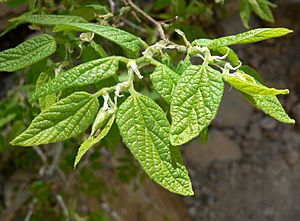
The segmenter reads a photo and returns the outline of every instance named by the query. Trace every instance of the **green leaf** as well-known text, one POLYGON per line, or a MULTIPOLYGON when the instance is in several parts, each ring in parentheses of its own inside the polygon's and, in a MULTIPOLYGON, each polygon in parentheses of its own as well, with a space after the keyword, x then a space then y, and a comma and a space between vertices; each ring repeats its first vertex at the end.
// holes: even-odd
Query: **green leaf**
POLYGON ((173 93, 173 96, 171 104, 171 114, 172 120, 170 140, 173 145, 181 145, 198 136, 202 130, 208 126, 215 117, 222 98, 224 87, 224 83, 221 76, 221 73, 207 66, 196 66, 192 65, 183 73, 177 84, 173 93))
POLYGON ((271 10, 270 7, 274 7, 277 5, 272 4, 270 1, 266 0, 249 0, 249 3, 252 11, 262 19, 269 22, 274 22, 274 18, 271 10))
POLYGON ((28 0, 28 4, 29 8, 30 11, 34 10, 36 3, 37 0, 28 0))
MULTIPOLYGON (((208 48, 213 49, 221 47, 233 45, 238 44, 246 44, 253 43, 265 40, 267 39, 280 37, 293 32, 294 31, 284 28, 258 28, 260 29, 256 29, 242 33, 235 35, 228 36, 219 38, 213 40, 208 44, 208 48)), ((197 44, 198 39, 197 41, 196 39, 192 44, 197 44)))
MULTIPOLYGON (((256 106, 256 107, 272 117, 277 120, 284 123, 294 124, 295 120, 290 118, 288 115, 285 111, 278 99, 275 95, 267 96, 258 96, 260 95, 253 96, 243 93, 242 93, 246 100, 248 100, 252 105, 256 106)), ((263 84, 263 81, 260 75, 256 71, 256 70, 248 66, 243 66, 239 69, 250 75, 256 80, 257 84, 263 84)))
POLYGON ((112 76, 116 73, 119 67, 118 64, 119 64, 118 60, 114 57, 107 57, 81 64, 67 71, 60 74, 55 78, 47 83, 43 85, 38 89, 37 89, 36 93, 32 95, 31 100, 34 100, 40 97, 43 97, 49 94, 65 89, 75 87, 83 86, 99 82, 112 76))
POLYGON ((17 114, 15 113, 8 113, 7 115, 0 117, 0 128, 4 126, 10 122, 14 119, 15 119, 17 114))
POLYGON ((87 140, 85 140, 79 148, 79 150, 78 150, 74 164, 74 170, 80 161, 83 155, 93 146, 97 143, 101 141, 108 133, 114 122, 115 118, 115 114, 112 114, 104 128, 100 131, 99 135, 95 137, 93 135, 89 136, 87 140))
POLYGON ((147 97, 140 94, 134 94, 121 104, 117 114, 117 123, 119 127, 121 135, 126 145, 134 156, 139 162, 145 171, 155 182, 172 192, 184 195, 193 195, 191 184, 188 174, 183 162, 179 148, 170 145, 169 138, 170 125, 163 111, 154 101, 147 97))
POLYGON ((56 51, 56 42, 52 36, 45 34, 43 34, 32 38, 20 44, 14 48, 8 49, 4 51, 0 52, 0 72, 2 71, 9 72, 13 72, 38 62, 51 55, 56 51))
POLYGON ((226 73, 222 74, 224 80, 231 84, 232 86, 238 90, 247 94, 254 95, 271 95, 286 94, 290 93, 288 89, 280 90, 272 88, 269 88, 261 84, 258 84, 255 79, 251 76, 246 74, 243 71, 239 70, 232 74, 226 73))
MULTIPOLYGON (((55 92, 44 97, 40 97, 39 99, 40 107, 42 111, 46 109, 55 103, 56 103, 57 100, 55 92)), ((36 91, 40 90, 41 86, 49 82, 53 77, 50 73, 42 72, 37 80, 36 85, 36 91)))
POLYGON ((217 54, 226 55, 227 53, 227 58, 234 66, 238 66, 240 64, 238 55, 230 48, 226 46, 222 47, 215 48, 213 49, 209 47, 210 43, 214 40, 208 39, 198 39, 194 41, 193 44, 200 46, 205 46, 212 50, 210 51, 217 53, 217 54))
POLYGON ((253 77, 257 82, 258 83, 263 84, 263 80, 260 75, 260 74, 257 73, 256 70, 246 65, 243 65, 238 69, 249 75, 253 77))
POLYGON ((30 146, 50 143, 65 140, 74 136, 80 133, 88 128, 93 121, 96 115, 99 108, 99 103, 97 98, 92 95, 85 92, 77 92, 59 101, 44 111, 39 114, 30 124, 29 128, 11 142, 12 145, 26 146, 30 146))
POLYGON ((251 13, 251 9, 249 3, 249 1, 247 0, 241 0, 240 3, 240 16, 244 26, 247 28, 249 28, 249 22, 251 13))
POLYGON ((38 15, 26 14, 19 17, 10 20, 13 22, 24 23, 30 23, 40 25, 54 26, 57 25, 72 23, 76 22, 77 23, 86 23, 87 21, 81 17, 68 15, 38 15))
POLYGON ((143 42, 140 38, 133 35, 125 31, 109 26, 102 26, 97 24, 89 23, 72 23, 64 25, 59 25, 54 28, 55 33, 56 32, 68 30, 72 30, 84 32, 92 32, 115 43, 119 45, 127 51, 137 54, 140 50, 142 48, 140 48, 143 43, 143 42))
POLYGON ((256 95, 258 96, 252 96, 247 94, 243 94, 244 96, 248 101, 266 114, 281 122, 291 124, 295 124, 295 120, 290 118, 284 109, 279 101, 276 96, 262 96, 256 95))
POLYGON ((159 94, 169 103, 171 103, 172 95, 172 93, 175 87, 179 74, 174 71, 165 65, 162 64, 158 66, 157 65, 154 71, 150 76, 150 78, 154 88, 157 92, 159 94))

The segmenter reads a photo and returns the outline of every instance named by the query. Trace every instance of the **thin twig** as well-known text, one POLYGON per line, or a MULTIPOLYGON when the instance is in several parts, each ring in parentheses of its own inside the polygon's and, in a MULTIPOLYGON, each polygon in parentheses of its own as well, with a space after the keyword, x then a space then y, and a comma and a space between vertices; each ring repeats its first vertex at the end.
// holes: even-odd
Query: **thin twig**
POLYGON ((137 12, 141 14, 144 18, 148 20, 155 25, 158 31, 161 38, 161 39, 166 40, 167 40, 165 33, 163 29, 162 24, 161 22, 157 21, 150 16, 135 4, 130 0, 126 0, 127 3, 137 12))
POLYGON ((35 199, 30 203, 29 208, 29 209, 25 218, 24 221, 30 221, 31 217, 33 213, 34 207, 37 202, 37 200, 35 199))
POLYGON ((61 195, 56 195, 56 198, 59 204, 62 209, 66 219, 67 220, 69 221, 70 220, 69 213, 68 209, 61 195))
POLYGON ((41 149, 42 148, 40 148, 37 146, 33 146, 33 148, 36 152, 43 162, 45 164, 47 164, 47 157, 41 149))
POLYGON ((126 19, 125 18, 121 18, 122 21, 127 25, 133 28, 134 29, 135 29, 143 33, 147 33, 147 31, 143 28, 126 19))
POLYGON ((53 160, 47 171, 47 173, 50 177, 51 176, 55 173, 54 172, 58 167, 59 162, 62 154, 63 148, 63 143, 61 142, 59 142, 55 144, 55 149, 56 147, 55 152, 53 158, 53 160))
POLYGON ((116 5, 114 1, 112 0, 108 0, 110 5, 111 12, 114 13, 115 11, 115 5, 116 5))

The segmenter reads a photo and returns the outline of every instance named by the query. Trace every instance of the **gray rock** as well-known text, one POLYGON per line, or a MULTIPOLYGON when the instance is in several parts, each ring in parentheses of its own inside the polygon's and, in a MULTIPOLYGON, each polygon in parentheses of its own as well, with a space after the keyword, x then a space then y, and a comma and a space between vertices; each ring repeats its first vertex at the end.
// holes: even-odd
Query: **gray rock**
POLYGON ((229 87, 225 87, 225 90, 223 99, 218 113, 215 121, 214 122, 217 126, 222 127, 235 127, 233 128, 241 127, 245 127, 248 123, 251 117, 251 114, 253 109, 250 103, 247 102, 242 96, 242 95, 233 88, 231 90, 229 87))
POLYGON ((264 117, 264 118, 260 120, 259 124, 262 129, 267 130, 273 130, 275 129, 277 125, 277 121, 270 117, 264 117))
POLYGON ((200 145, 199 139, 196 139, 189 143, 183 148, 187 163, 193 168, 199 171, 205 168, 214 162, 222 162, 235 161, 240 159, 242 155, 240 148, 236 143, 231 140, 224 134, 216 129, 211 129, 209 133, 208 143, 204 145, 200 145))

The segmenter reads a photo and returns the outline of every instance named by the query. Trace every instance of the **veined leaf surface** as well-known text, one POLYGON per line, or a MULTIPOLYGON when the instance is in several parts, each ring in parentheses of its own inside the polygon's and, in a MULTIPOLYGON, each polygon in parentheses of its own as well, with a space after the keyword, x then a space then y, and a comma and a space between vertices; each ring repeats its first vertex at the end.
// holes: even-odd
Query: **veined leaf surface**
POLYGON ((173 93, 173 96, 171 104, 171 114, 172 120, 170 140, 173 145, 181 145, 198 136, 202 130, 208 126, 215 117, 222 98, 224 87, 224 83, 221 76, 221 73, 207 66, 196 66, 192 65, 184 71, 177 84, 173 93))
POLYGON ((31 123, 27 130, 26 130, 12 141, 11 144, 21 146, 30 146, 51 143, 60 141, 65 140, 74 136, 78 134, 87 129, 89 125, 93 122, 99 108, 99 103, 97 98, 92 95, 85 92, 77 92, 61 100, 54 104, 44 111, 39 114, 31 123))
POLYGON ((38 15, 26 14, 19 17, 12 19, 11 21, 15 22, 24 23, 29 23, 41 25, 55 26, 56 25, 72 23, 86 23, 88 22, 84 19, 78 16, 66 15, 38 15))
MULTIPOLYGON (((246 100, 248 100, 251 104, 255 106, 266 114, 283 123, 294 124, 295 120, 290 118, 286 112, 285 111, 278 99, 275 95, 266 96, 256 95, 251 95, 243 93, 242 93, 246 100)), ((246 73, 250 75, 255 79, 257 84, 263 84, 263 81, 259 73, 254 69, 248 66, 243 66, 239 69, 246 73)))
POLYGON ((92 32, 113 42, 119 45, 126 50, 131 52, 134 53, 138 53, 143 42, 140 38, 133 35, 125 31, 109 26, 102 26, 97 24, 87 23, 70 23, 63 25, 59 25, 54 28, 54 31, 59 32, 57 31, 71 30, 88 32, 92 32))
MULTIPOLYGON (((293 32, 294 31, 284 28, 259 28, 235 35, 228 36, 215 39, 210 42, 207 47, 211 49, 219 48, 220 47, 229 46, 237 44, 246 44, 253 43, 261 41, 272 38, 277 38, 293 32)), ((197 44, 198 39, 197 41, 196 39, 192 44, 197 44)))
POLYGON ((172 93, 175 87, 179 74, 174 71, 165 65, 156 66, 156 67, 154 71, 150 76, 151 81, 155 90, 169 103, 171 103, 172 95, 172 93))
POLYGON ((43 35, 36 36, 20 44, 14 48, 8 49, 4 51, 0 52, 0 72, 2 71, 9 72, 13 72, 38 62, 51 55, 56 51, 56 42, 52 36, 45 34, 41 34, 43 35))
POLYGON ((147 97, 139 94, 134 94, 121 104, 117 114, 117 123, 124 141, 126 145, 148 175, 156 182, 165 188, 172 192, 184 195, 193 195, 191 184, 187 171, 182 160, 179 148, 171 145, 169 141, 169 137, 170 125, 163 111, 154 101, 147 97))
POLYGON ((243 94, 244 96, 248 101, 266 114, 283 123, 294 124, 295 124, 295 120, 290 118, 286 112, 285 111, 278 99, 275 95, 267 96, 252 96, 247 94, 243 94))
MULTIPOLYGON (((39 99, 40 107, 42 111, 46 109, 55 103, 56 103, 57 99, 56 94, 54 93, 47 95, 44 97, 40 97, 39 99)), ((49 82, 49 81, 54 78, 48 73, 44 72, 42 72, 37 80, 36 85, 36 90, 38 91, 42 86, 43 85, 49 82)))
POLYGON ((255 79, 251 76, 246 74, 242 71, 239 70, 233 74, 224 73, 222 76, 223 76, 224 80, 231 84, 234 87, 238 90, 251 95, 269 95, 288 94, 290 90, 284 89, 285 90, 280 90, 273 88, 269 88, 261 84, 258 84, 255 79))
POLYGON ((108 78, 116 73, 119 67, 118 64, 119 64, 118 60, 113 57, 107 57, 81 64, 67 71, 60 74, 55 78, 47 83, 41 86, 32 97, 31 100, 41 97, 45 96, 54 92, 68 88, 88 85, 94 83, 100 82, 100 81, 108 78))

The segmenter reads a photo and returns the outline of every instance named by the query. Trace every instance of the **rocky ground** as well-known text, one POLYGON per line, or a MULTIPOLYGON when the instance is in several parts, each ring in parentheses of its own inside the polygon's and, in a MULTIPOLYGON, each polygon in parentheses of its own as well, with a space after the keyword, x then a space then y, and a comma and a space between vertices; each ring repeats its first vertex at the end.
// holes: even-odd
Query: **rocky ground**
MULTIPOLYGON (((254 108, 241 97, 234 89, 227 87, 224 96, 217 118, 210 128, 208 143, 200 146, 199 140, 195 140, 182 148, 186 163, 190 173, 195 193, 195 197, 181 197, 168 192, 147 179, 142 187, 136 188, 136 184, 122 186, 110 172, 107 176, 107 181, 117 189, 116 197, 108 197, 105 201, 95 196, 85 200, 85 204, 79 206, 81 210, 101 204, 101 208, 107 211, 118 221, 165 221, 169 220, 178 221, 300 221, 300 129, 299 124, 292 126, 279 123, 254 108)), ((276 11, 276 26, 288 27, 294 30, 294 34, 281 39, 238 48, 239 54, 245 63, 257 69, 262 75, 267 85, 290 89, 291 94, 281 98, 283 104, 291 115, 300 123, 300 30, 299 1, 288 1, 282 0, 276 11)), ((222 30, 218 30, 220 35, 236 33, 243 30, 238 15, 221 21, 222 30)), ((252 26, 262 26, 255 19, 252 26)))

